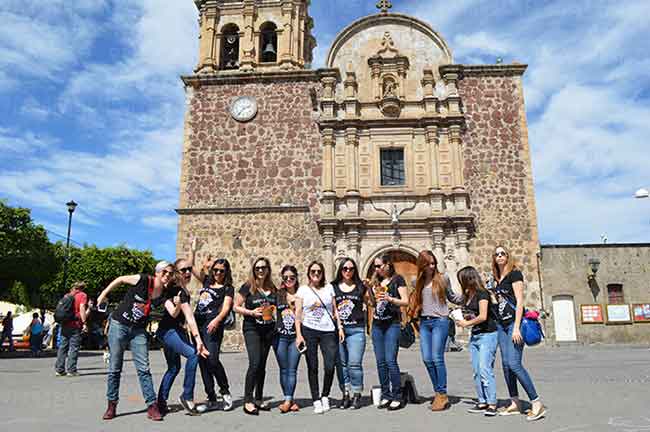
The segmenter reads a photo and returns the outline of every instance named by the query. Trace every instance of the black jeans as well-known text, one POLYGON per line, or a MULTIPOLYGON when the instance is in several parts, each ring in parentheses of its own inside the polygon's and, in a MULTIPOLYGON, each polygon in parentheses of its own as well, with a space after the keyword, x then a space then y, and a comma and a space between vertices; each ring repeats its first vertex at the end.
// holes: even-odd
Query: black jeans
POLYGON ((249 364, 245 379, 244 402, 249 403, 263 400, 263 393, 266 370, 266 364, 269 352, 274 343, 277 336, 274 326, 270 325, 266 328, 259 327, 244 331, 244 337, 248 355, 249 364), (255 391, 255 397, 253 400, 253 391, 255 391))
POLYGON ((329 396, 334 376, 337 352, 338 352, 338 340, 336 332, 326 332, 315 330, 302 326, 302 334, 304 338, 307 349, 306 354, 306 358, 308 370, 308 379, 313 402, 322 398, 329 396), (318 357, 318 348, 319 344, 324 360, 324 378, 322 395, 319 394, 318 371, 319 364, 318 357))
POLYGON ((230 394, 228 379, 223 365, 219 358, 224 332, 224 327, 220 326, 212 333, 208 333, 207 328, 208 322, 199 328, 201 338, 206 348, 210 353, 207 359, 199 356, 199 365, 202 379, 207 396, 209 401, 216 401, 215 384, 215 378, 220 390, 220 394, 230 394))

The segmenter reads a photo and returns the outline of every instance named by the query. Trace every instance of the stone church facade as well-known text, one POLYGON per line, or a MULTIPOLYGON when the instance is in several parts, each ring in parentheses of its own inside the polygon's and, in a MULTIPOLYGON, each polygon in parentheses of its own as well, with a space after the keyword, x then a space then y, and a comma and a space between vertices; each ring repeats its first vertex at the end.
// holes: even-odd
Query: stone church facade
POLYGON ((366 272, 373 258, 385 253, 392 254, 408 280, 415 275, 415 257, 421 249, 431 249, 450 276, 467 264, 488 272, 494 247, 503 242, 519 260, 527 279, 528 303, 538 304, 539 295, 536 259, 539 243, 522 81, 525 64, 456 65, 449 45, 431 26, 413 17, 389 12, 390 2, 379 2, 380 13, 357 20, 341 31, 331 45, 324 69, 311 69, 312 51, 315 46, 308 0, 194 0, 200 12, 200 56, 194 75, 183 77, 188 100, 181 176, 177 254, 186 257, 193 237, 199 238, 198 262, 208 255, 230 259, 237 284, 245 281, 255 256, 269 257, 276 277, 283 264, 295 264, 303 275, 309 261, 322 260, 331 276, 340 258, 351 255, 366 272))

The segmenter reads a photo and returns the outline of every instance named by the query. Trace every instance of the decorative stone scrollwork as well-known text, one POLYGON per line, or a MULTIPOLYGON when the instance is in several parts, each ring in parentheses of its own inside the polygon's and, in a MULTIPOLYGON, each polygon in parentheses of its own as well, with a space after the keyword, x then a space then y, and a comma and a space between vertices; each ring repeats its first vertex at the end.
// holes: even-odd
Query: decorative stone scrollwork
POLYGON ((396 48, 390 32, 385 32, 382 41, 381 47, 375 55, 369 58, 368 63, 370 67, 374 90, 374 96, 383 114, 390 117, 398 117, 401 111, 403 101, 405 97, 404 84, 406 80, 406 75, 410 66, 408 58, 401 55, 398 49, 396 48))

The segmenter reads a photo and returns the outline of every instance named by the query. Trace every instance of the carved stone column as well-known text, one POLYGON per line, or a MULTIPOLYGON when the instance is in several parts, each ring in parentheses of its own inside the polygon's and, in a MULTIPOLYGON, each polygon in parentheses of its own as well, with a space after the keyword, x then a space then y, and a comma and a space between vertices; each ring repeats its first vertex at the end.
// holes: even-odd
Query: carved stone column
POLYGON ((220 48, 216 34, 216 30, 219 20, 218 10, 215 8, 205 8, 201 13, 199 19, 200 28, 199 43, 200 47, 199 52, 199 62, 195 71, 198 73, 211 73, 216 71, 218 67, 220 48))
POLYGON ((324 193, 334 193, 335 162, 334 164, 335 141, 333 129, 329 128, 323 130, 322 134, 323 144, 323 168, 322 185, 324 193))
POLYGON ((443 271, 443 266, 445 254, 445 244, 444 242, 445 238, 444 234, 444 230, 442 226, 433 226, 431 235, 432 235, 433 252, 437 259, 438 263, 439 270, 443 271))
POLYGON ((347 118, 353 118, 357 116, 359 103, 358 98, 358 85, 355 72, 346 72, 346 78, 344 82, 345 106, 345 112, 347 118))
POLYGON ((323 87, 323 93, 321 99, 321 105, 323 117, 330 119, 336 117, 335 106, 335 94, 336 86, 338 81, 336 76, 323 76, 321 79, 321 84, 323 87))
POLYGON ((459 125, 453 125, 449 127, 450 133, 450 137, 449 135, 450 142, 452 161, 452 185, 455 190, 465 190, 464 179, 464 161, 462 152, 461 129, 459 125))
POLYGON ((348 251, 350 257, 354 259, 357 265, 360 265, 359 260, 360 238, 359 227, 356 225, 352 225, 348 227, 347 235, 348 251))
POLYGON ((435 82, 433 73, 431 69, 425 69, 423 72, 423 78, 421 82, 422 84, 424 97, 423 97, 425 112, 428 114, 434 114, 437 112, 436 107, 436 98, 434 93, 435 87, 435 82))
POLYGON ((326 280, 332 280, 332 276, 334 272, 334 253, 333 249, 335 245, 334 240, 334 226, 324 226, 322 234, 322 246, 323 250, 322 255, 325 268, 326 276, 326 280))
POLYGON ((358 166, 359 159, 358 152, 359 138, 356 128, 347 128, 345 132, 346 150, 346 195, 350 193, 358 194, 359 185, 358 166))
POLYGON ((243 18, 244 26, 242 30, 243 34, 240 38, 240 70, 245 71, 252 71, 255 67, 256 63, 256 45, 254 35, 254 25, 256 8, 255 4, 255 0, 244 0, 243 18))
POLYGON ((463 267, 469 264, 469 234, 468 230, 466 226, 458 226, 456 229, 457 245, 457 249, 458 253, 457 260, 460 266, 463 267))

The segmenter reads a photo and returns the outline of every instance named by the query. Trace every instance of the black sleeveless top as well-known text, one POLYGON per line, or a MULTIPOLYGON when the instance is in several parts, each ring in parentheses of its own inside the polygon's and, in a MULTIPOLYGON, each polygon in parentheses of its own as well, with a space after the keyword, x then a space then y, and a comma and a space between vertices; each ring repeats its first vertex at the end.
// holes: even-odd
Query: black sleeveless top
POLYGON ((365 287, 357 285, 351 292, 347 293, 342 291, 338 284, 332 284, 334 289, 336 304, 339 316, 344 327, 360 327, 365 326, 366 320, 366 313, 364 309, 364 305, 365 287))

